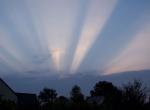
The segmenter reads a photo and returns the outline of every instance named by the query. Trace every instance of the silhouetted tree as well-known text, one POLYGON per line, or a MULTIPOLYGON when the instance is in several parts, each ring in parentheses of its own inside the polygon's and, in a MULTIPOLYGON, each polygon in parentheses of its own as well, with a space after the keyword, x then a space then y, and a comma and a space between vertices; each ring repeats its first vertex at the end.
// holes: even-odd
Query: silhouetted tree
POLYGON ((83 95, 79 86, 75 85, 72 89, 70 94, 71 96, 71 100, 74 102, 80 102, 84 101, 84 95, 83 95))
POLYGON ((126 109, 132 109, 132 110, 134 109, 139 110, 143 110, 146 99, 146 91, 145 93, 146 87, 143 87, 142 82, 139 80, 134 80, 133 82, 129 82, 128 84, 123 86, 123 96, 122 98, 124 106, 123 108, 126 109))
MULTIPOLYGON (((80 87, 77 85, 73 86, 70 93, 70 97, 68 98, 64 96, 61 96, 57 97, 57 93, 56 90, 47 88, 45 88, 40 92, 38 97, 40 104, 40 109, 43 110, 150 110, 150 95, 148 98, 146 92, 146 87, 143 86, 142 82, 138 80, 134 80, 133 82, 130 82, 122 87, 121 89, 114 86, 111 82, 103 81, 99 81, 99 82, 95 84, 94 88, 90 92, 91 95, 86 97, 86 101, 80 87)), ((2 100, 2 97, 0 97, 0 110, 20 110, 19 106, 17 106, 17 104, 11 101, 7 100, 2 100)), ((26 110, 27 108, 28 110, 33 109, 32 106, 24 106, 20 109, 26 110)), ((18 100, 18 104, 22 102, 18 100)), ((38 103, 37 106, 39 105, 38 103)))
POLYGON ((83 95, 79 86, 75 85, 75 87, 74 85, 70 93, 70 101, 71 101, 70 105, 70 109, 73 110, 79 110, 84 109, 84 95, 83 95))
POLYGON ((149 94, 148 100, 146 106, 147 110, 150 110, 150 96, 149 94))
POLYGON ((68 110, 69 108, 69 99, 64 96, 59 96, 56 100, 54 104, 54 109, 57 110, 68 110))
POLYGON ((148 95, 147 100, 144 106, 145 108, 145 110, 150 110, 150 95, 149 97, 148 95))
POLYGON ((55 100, 56 100, 57 96, 56 90, 52 89, 44 88, 43 91, 41 91, 38 97, 41 105, 42 107, 42 109, 47 110, 51 108, 52 108, 53 105, 55 100))
POLYGON ((100 106, 101 109, 111 110, 116 109, 114 110, 120 109, 120 106, 122 94, 121 90, 120 90, 111 83, 109 82, 104 81, 100 81, 94 86, 94 90, 91 90, 91 97, 95 97, 102 96, 104 97, 104 101, 103 102, 100 106))

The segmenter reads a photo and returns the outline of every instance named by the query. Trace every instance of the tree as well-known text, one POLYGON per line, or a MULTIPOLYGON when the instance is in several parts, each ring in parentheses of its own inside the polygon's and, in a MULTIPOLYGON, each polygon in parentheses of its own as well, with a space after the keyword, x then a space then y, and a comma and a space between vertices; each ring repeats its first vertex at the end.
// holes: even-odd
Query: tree
POLYGON ((80 110, 85 109, 84 95, 83 95, 79 86, 75 85, 75 87, 74 85, 70 93, 70 108, 68 109, 73 110, 80 110))
POLYGON ((91 92, 91 97, 96 97, 103 96, 104 98, 104 100, 102 104, 100 105, 102 109, 112 110, 113 109, 120 109, 120 105, 122 93, 121 90, 120 90, 111 83, 106 81, 99 81, 99 82, 95 84, 94 88, 95 89, 91 90, 90 94, 91 92))
POLYGON ((56 99, 57 97, 57 95, 56 90, 47 88, 44 88, 43 91, 41 91, 38 97, 40 102, 42 106, 42 107, 47 108, 53 107, 52 106, 52 105, 56 99))
POLYGON ((134 80, 133 82, 129 82, 128 84, 123 86, 123 96, 122 101, 123 99, 124 108, 125 108, 129 109, 128 108, 132 109, 141 110, 143 107, 145 103, 146 99, 146 94, 145 90, 146 92, 146 87, 143 87, 142 82, 139 80, 134 80))
POLYGON ((73 87, 70 94, 71 96, 71 100, 74 102, 79 102, 84 101, 84 95, 83 95, 79 86, 76 85, 74 86, 73 87))
POLYGON ((69 108, 69 99, 67 97, 63 96, 59 96, 56 100, 54 105, 54 109, 57 110, 68 110, 69 108))
POLYGON ((90 94, 91 92, 91 96, 104 96, 105 97, 116 92, 118 92, 117 86, 116 88, 112 83, 105 81, 100 81, 97 83, 96 84, 94 87, 94 90, 91 90, 90 94))

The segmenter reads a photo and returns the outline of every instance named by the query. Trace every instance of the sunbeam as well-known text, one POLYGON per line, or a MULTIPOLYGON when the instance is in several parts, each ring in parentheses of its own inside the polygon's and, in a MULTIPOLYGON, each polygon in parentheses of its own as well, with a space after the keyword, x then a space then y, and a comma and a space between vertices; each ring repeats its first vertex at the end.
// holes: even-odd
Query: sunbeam
MULTIPOLYGON (((125 68, 130 69, 131 65, 135 63, 140 66, 140 61, 142 64, 141 69, 148 68, 150 63, 144 59, 148 58, 149 52, 147 55, 145 49, 148 49, 148 43, 144 46, 138 47, 142 42, 149 42, 148 37, 137 37, 142 34, 138 33, 135 38, 134 34, 139 31, 140 28, 135 26, 140 17, 142 18, 143 13, 149 13, 149 6, 150 2, 146 1, 144 2, 141 0, 138 1, 134 0, 130 1, 108 0, 20 0, 0 0, 0 62, 1 68, 6 68, 1 71, 5 71, 7 67, 13 70, 14 72, 22 74, 30 75, 43 73, 43 75, 48 75, 55 74, 59 76, 74 76, 74 74, 89 71, 101 71, 100 74, 102 73, 103 69, 105 69, 110 72, 114 71, 125 70, 125 68), (132 55, 132 50, 136 50, 138 48, 134 48, 133 43, 136 47, 141 48, 143 54, 139 54, 131 59, 132 55), (128 43, 128 49, 123 50, 128 43), (121 60, 126 57, 128 60, 121 60), (129 41, 134 38, 132 42, 129 41), (147 64, 147 67, 143 66, 147 64), (147 40, 142 40, 145 38, 147 40), (128 67, 128 62, 130 64, 128 67), (134 43, 137 42, 138 44, 134 43)), ((137 65, 135 69, 141 68, 137 65)), ((147 31, 140 31, 141 32, 149 33, 147 31)), ((139 23, 144 24, 144 20, 139 23)))
POLYGON ((68 0, 56 1, 58 0, 51 0, 41 1, 39 0, 38 3, 34 4, 36 0, 34 1, 28 1, 29 9, 30 7, 33 18, 35 22, 33 23, 36 25, 37 29, 41 35, 39 39, 40 39, 41 43, 44 48, 46 48, 48 49, 44 51, 49 51, 50 55, 49 57, 51 57, 54 63, 54 69, 59 70, 64 68, 65 64, 65 61, 64 61, 66 54, 65 56, 68 47, 69 47, 71 39, 72 31, 73 31, 72 28, 75 24, 76 16, 77 16, 79 0, 71 2, 68 0), (61 52, 57 51, 54 52, 55 49, 63 50, 63 55, 61 50, 61 52), (52 4, 54 5, 50 7, 49 4, 53 3, 52 4), (65 2, 68 2, 68 4, 65 4, 65 2), (38 12, 40 11, 41 13, 38 12), (33 8, 34 7, 36 8, 33 8), (57 69, 56 68, 57 66, 57 69))
MULTIPOLYGON (((74 84, 83 90, 81 95, 90 96, 85 102, 87 106, 90 100, 92 101, 95 96, 90 94, 90 89, 94 83, 97 85, 99 80, 110 83, 114 87, 117 89, 121 84, 130 80, 137 79, 146 81, 150 85, 150 33, 150 0, 0 0, 0 98, 5 99, 1 93, 1 89, 8 92, 12 92, 12 95, 19 99, 17 102, 22 101, 19 96, 7 87, 3 87, 3 80, 7 82, 12 87, 15 92, 28 93, 26 94, 34 96, 35 99, 38 91, 40 92, 43 87, 49 88, 55 90, 57 99, 56 104, 60 100, 62 95, 72 105, 72 101, 67 93, 71 90, 73 94, 74 84)), ((96 92, 95 87, 91 91, 96 92)), ((81 103, 81 106, 75 108, 83 108, 81 103)), ((100 96, 95 98, 101 98, 100 96)), ((69 108, 73 106, 69 105, 69 108)), ((95 108, 95 105, 91 109, 95 108)))
POLYGON ((5 29, 4 31, 1 27, 0 30, 0 37, 1 35, 0 39, 1 38, 0 42, 0 46, 1 58, 5 64, 6 63, 8 65, 9 65, 14 69, 18 71, 19 69, 19 72, 23 70, 24 69, 26 69, 24 68, 29 66, 27 66, 28 64, 28 59, 26 59, 26 56, 25 56, 19 52, 17 48, 9 38, 9 35, 7 33, 9 32, 5 32, 5 29))
POLYGON ((109 74, 122 72, 127 71, 134 71, 148 69, 150 68, 150 64, 149 59, 148 61, 150 55, 150 51, 149 51, 150 49, 149 45, 150 39, 149 34, 150 36, 150 26, 148 21, 145 26, 138 32, 136 34, 128 45, 125 49, 125 50, 121 51, 123 52, 118 56, 110 63, 108 68, 107 68, 105 72, 104 70, 104 75, 108 75, 109 74))
POLYGON ((87 53, 90 48, 95 41, 99 32, 101 31, 107 20, 111 14, 111 13, 115 7, 117 0, 104 0, 98 1, 100 0, 94 0, 94 3, 92 0, 90 3, 89 9, 87 14, 87 18, 85 19, 85 23, 81 33, 79 41, 77 45, 73 59, 73 61, 71 67, 71 73, 75 73, 76 69, 77 70, 87 53))

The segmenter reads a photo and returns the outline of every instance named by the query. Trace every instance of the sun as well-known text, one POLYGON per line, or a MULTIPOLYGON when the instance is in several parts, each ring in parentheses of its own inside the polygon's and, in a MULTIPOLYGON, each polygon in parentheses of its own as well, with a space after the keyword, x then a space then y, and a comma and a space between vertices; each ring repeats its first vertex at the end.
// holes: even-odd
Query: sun
POLYGON ((62 53, 62 49, 58 48, 55 48, 50 51, 53 61, 55 68, 57 71, 60 71, 61 67, 60 68, 61 64, 61 59, 62 53))

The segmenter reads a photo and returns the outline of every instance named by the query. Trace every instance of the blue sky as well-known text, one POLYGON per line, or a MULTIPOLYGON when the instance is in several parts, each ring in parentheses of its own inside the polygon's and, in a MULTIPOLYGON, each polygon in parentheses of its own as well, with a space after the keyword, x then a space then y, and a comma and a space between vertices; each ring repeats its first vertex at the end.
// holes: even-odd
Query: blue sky
POLYGON ((150 24, 150 0, 0 0, 0 76, 19 75, 32 77, 57 75, 61 77, 68 75, 79 74, 83 72, 94 71, 99 71, 95 74, 104 75, 108 75, 120 72, 150 69, 150 24))

